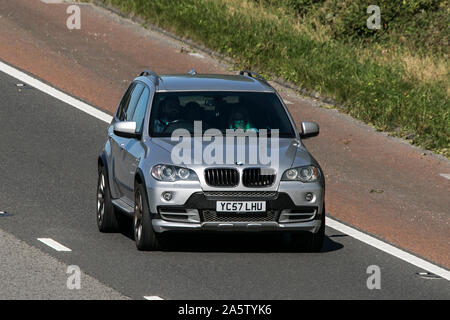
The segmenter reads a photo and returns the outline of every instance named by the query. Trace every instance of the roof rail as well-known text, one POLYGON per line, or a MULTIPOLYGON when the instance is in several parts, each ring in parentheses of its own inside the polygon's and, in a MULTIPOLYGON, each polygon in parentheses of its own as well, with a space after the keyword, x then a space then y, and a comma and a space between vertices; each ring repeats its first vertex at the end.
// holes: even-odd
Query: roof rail
POLYGON ((160 79, 159 75, 154 72, 150 70, 145 70, 141 72, 139 76, 153 76, 155 79, 155 84, 157 85, 159 83, 159 79, 160 79))
POLYGON ((254 78, 263 82, 267 84, 268 84, 268 82, 264 77, 257 73, 252 71, 246 70, 241 70, 239 73, 239 75, 243 75, 247 74, 249 77, 254 78))

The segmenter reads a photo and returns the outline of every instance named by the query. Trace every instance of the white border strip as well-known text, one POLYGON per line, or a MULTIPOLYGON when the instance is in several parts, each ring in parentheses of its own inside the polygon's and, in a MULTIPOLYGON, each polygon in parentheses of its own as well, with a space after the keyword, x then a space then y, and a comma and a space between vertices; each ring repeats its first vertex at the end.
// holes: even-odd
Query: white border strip
POLYGON ((54 240, 50 238, 37 238, 37 240, 43 243, 57 251, 66 252, 70 252, 73 251, 69 248, 68 248, 54 240))
MULTIPOLYGON (((440 276, 450 282, 450 272, 445 269, 424 260, 384 242, 330 218, 327 217, 327 226, 346 234, 356 239, 380 250, 396 257, 420 268, 440 276)), ((68 95, 8 65, 0 61, 0 71, 1 71, 19 80, 24 82, 49 95, 107 123, 111 122, 112 118, 111 116, 91 106, 68 95)))
POLYGON ((96 118, 108 123, 112 122, 112 116, 109 115, 79 100, 72 97, 67 94, 60 91, 30 76, 25 73, 14 68, 0 61, 0 71, 1 71, 41 91, 46 93, 51 96, 80 110, 96 118))
POLYGON ((355 229, 345 225, 337 221, 327 217, 326 221, 326 225, 338 231, 346 234, 358 240, 378 249, 416 266, 423 269, 440 276, 445 279, 450 281, 450 272, 445 269, 426 261, 391 245, 366 234, 355 229))

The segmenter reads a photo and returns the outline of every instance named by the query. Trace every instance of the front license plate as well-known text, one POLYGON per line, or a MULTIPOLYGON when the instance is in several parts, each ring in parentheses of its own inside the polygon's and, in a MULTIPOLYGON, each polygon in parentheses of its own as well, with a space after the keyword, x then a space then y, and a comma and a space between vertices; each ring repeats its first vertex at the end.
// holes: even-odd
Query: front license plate
POLYGON ((264 201, 217 201, 216 204, 216 211, 219 212, 262 212, 266 211, 266 202, 264 201))

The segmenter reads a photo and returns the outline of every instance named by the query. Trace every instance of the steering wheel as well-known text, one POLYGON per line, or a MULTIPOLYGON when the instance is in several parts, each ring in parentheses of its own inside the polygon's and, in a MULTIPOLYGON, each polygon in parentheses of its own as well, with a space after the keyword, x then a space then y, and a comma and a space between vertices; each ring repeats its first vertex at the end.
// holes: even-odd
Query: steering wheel
POLYGON ((181 120, 165 121, 163 121, 159 119, 160 123, 164 124, 164 127, 161 132, 164 132, 169 125, 170 127, 170 125, 179 121, 181 120))
MULTIPOLYGON (((192 133, 194 132, 194 122, 190 120, 176 120, 167 124, 162 131, 162 133, 172 132, 176 129, 181 128, 185 129, 192 133)), ((210 128, 209 124, 205 122, 202 122, 202 131, 204 131, 209 128, 210 128)))
POLYGON ((169 131, 174 131, 172 130, 167 130, 170 128, 175 125, 180 124, 184 124, 179 126, 179 128, 189 127, 188 126, 190 123, 190 121, 182 120, 177 119, 179 120, 175 120, 166 124, 162 131, 162 133, 167 133, 169 131), (183 125, 186 124, 188 125, 183 125))

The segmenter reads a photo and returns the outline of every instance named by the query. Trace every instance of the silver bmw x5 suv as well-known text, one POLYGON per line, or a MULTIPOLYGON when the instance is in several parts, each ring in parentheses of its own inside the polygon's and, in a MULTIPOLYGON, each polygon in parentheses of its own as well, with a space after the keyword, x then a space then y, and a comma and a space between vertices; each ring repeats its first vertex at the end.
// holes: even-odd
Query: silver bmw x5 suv
POLYGON ((237 75, 216 75, 191 73, 180 75, 158 75, 151 71, 143 71, 130 85, 120 102, 107 134, 107 140, 98 159, 97 222, 100 232, 116 232, 127 223, 124 215, 132 216, 134 236, 138 250, 156 250, 162 246, 166 237, 175 231, 192 232, 208 231, 219 232, 286 232, 291 244, 301 246, 311 251, 320 251, 323 245, 325 225, 325 207, 324 203, 325 181, 321 168, 302 143, 302 139, 318 135, 320 127, 312 122, 302 122, 300 133, 277 91, 261 75, 248 71, 242 71, 237 75))

